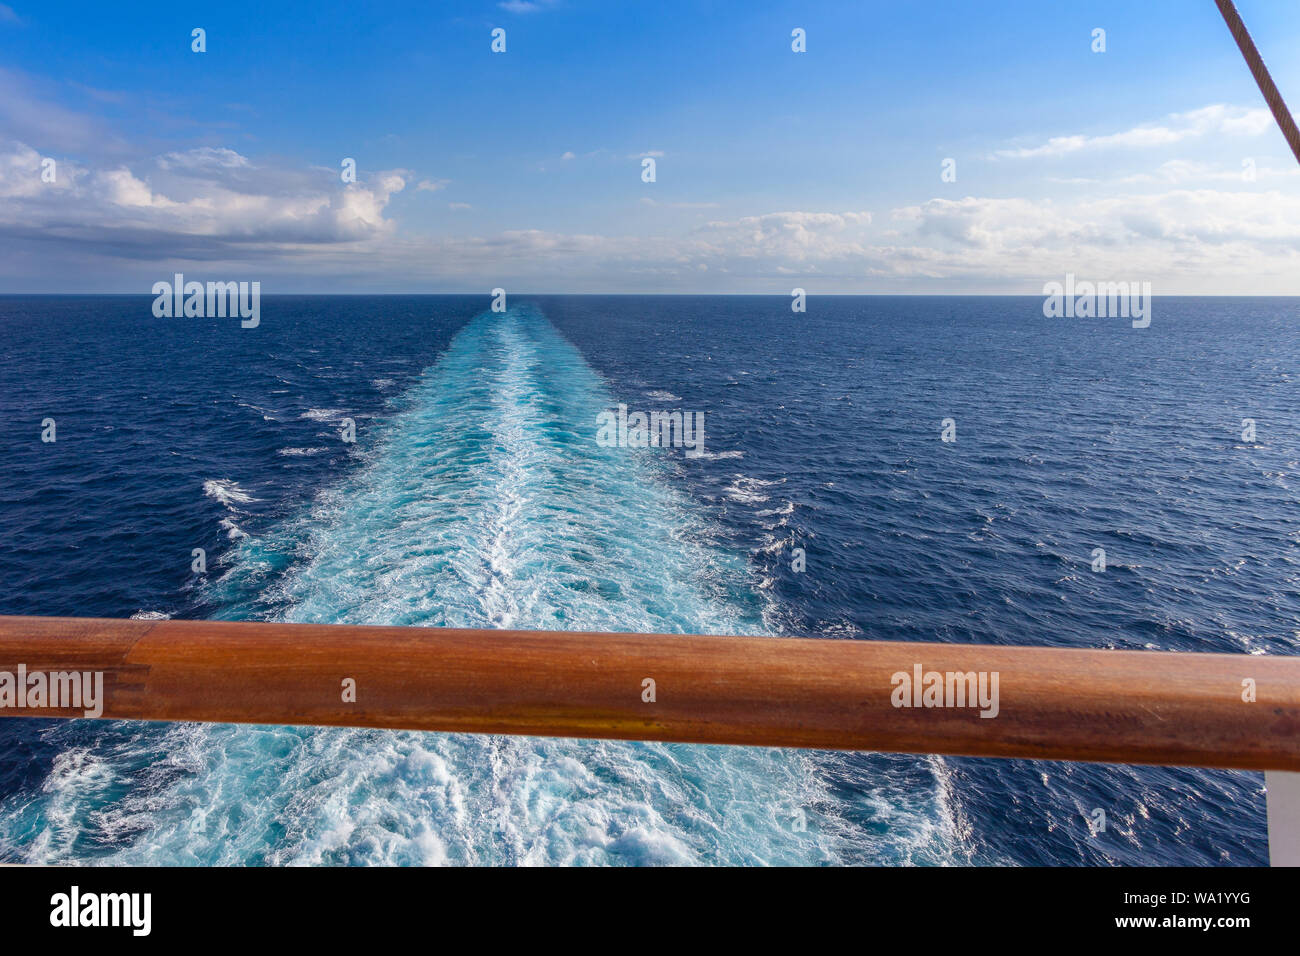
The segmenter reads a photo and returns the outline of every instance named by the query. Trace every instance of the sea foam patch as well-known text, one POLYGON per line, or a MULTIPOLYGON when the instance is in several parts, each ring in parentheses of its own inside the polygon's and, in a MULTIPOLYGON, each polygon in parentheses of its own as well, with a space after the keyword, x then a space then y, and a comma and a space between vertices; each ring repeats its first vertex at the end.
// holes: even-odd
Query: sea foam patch
MULTIPOLYGON (((797 751, 333 729, 175 725, 162 736, 133 734, 102 746, 98 757, 133 786, 113 796, 81 786, 60 787, 61 821, 32 854, 33 861, 77 860, 85 820, 111 822, 114 838, 101 855, 110 862, 480 864, 832 863, 853 860, 944 862, 952 852, 935 779, 884 773, 866 796, 828 785, 822 758, 797 751)), ((592 410, 614 405, 603 381, 540 314, 518 308, 472 320, 407 395, 356 472, 278 528, 237 542, 230 572, 208 586, 224 617, 348 623, 762 635, 770 598, 760 593, 744 554, 727 550, 707 511, 672 484, 659 458, 600 446, 592 440, 592 410)))

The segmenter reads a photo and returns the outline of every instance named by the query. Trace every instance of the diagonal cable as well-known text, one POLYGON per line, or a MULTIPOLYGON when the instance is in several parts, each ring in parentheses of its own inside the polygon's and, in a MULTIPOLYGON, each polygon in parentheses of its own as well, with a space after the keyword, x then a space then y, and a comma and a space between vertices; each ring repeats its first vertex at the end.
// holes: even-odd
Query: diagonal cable
POLYGON ((1300 132, 1278 89, 1272 79, 1232 0, 1215 0, 1273 115, 1296 158, 1300 162, 1300 132))

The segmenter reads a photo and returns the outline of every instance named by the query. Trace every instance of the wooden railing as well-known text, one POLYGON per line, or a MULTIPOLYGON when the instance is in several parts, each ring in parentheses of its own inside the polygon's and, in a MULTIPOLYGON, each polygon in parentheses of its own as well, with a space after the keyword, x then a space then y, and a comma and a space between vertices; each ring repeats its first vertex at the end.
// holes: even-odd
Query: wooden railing
POLYGON ((370 627, 334 625, 0 617, 0 716, 77 717, 90 707, 20 707, 5 695, 4 673, 102 672, 102 718, 376 727, 419 730, 907 752, 1300 771, 1300 658, 1268 656, 806 639, 370 627), (977 700, 983 674, 986 702, 977 700))

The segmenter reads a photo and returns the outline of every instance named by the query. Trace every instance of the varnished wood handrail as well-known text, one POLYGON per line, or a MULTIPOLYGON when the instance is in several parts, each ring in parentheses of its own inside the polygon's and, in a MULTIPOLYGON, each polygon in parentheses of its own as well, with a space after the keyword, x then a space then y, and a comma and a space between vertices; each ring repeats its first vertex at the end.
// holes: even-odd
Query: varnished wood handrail
POLYGON ((863 750, 1300 771, 1300 657, 802 639, 368 627, 329 625, 0 617, 0 716, 81 717, 81 710, 5 706, 3 673, 103 672, 103 718, 377 727, 398 729, 863 750), (998 673, 997 716, 983 717, 975 706, 900 706, 901 674, 912 676, 918 664, 923 672, 998 673), (355 702, 345 701, 348 680, 355 681, 355 702))

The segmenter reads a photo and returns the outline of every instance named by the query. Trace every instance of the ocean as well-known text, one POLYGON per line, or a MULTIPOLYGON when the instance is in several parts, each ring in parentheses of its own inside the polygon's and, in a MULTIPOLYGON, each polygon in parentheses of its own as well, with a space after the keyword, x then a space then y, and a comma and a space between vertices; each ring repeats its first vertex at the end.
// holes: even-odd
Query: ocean
MULTIPOLYGON (((1045 318, 1040 297, 811 297, 800 315, 785 296, 512 296, 501 314, 482 296, 263 296, 258 329, 232 319, 154 318, 149 296, 0 296, 0 415, 7 438, 0 498, 0 613, 816 636, 830 640, 893 640, 1294 654, 1300 641, 1300 433, 1296 426, 1300 299, 1157 298, 1146 330, 1121 319, 1045 318), (595 442, 596 414, 621 402, 632 410, 704 413, 701 450, 608 448, 595 442), (57 442, 41 442, 44 419, 56 420, 57 442), (191 571, 194 548, 206 552, 206 574, 191 571), (1095 548, 1106 550, 1106 571, 1092 571, 1095 548)), ((119 864, 1127 864, 1256 865, 1268 862, 1262 773, 333 729, 13 719, 0 723, 0 862, 119 864), (1106 810, 1105 832, 1089 828, 1093 809, 1106 810)))

